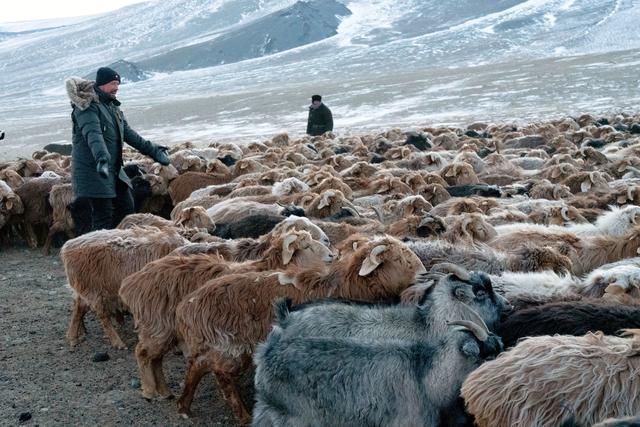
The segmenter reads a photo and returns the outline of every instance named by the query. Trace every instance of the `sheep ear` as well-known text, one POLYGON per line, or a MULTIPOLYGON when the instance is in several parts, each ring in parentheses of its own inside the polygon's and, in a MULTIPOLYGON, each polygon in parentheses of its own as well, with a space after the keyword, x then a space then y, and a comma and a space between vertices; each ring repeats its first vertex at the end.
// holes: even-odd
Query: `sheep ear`
MULTIPOLYGON (((480 355, 480 350, 478 344, 474 341, 467 340, 462 346, 461 351, 465 356, 472 358, 478 358, 480 355)), ((461 328, 457 330, 467 330, 462 328, 461 328)))
POLYGON ((607 294, 616 295, 623 294, 625 293, 625 289, 621 286, 615 282, 610 284, 606 287, 604 292, 607 294))
POLYGON ((298 236, 295 233, 290 235, 286 236, 283 242, 282 255, 283 264, 286 265, 290 262, 295 251, 296 250, 290 246, 296 241, 298 236))
POLYGON ((381 260, 379 259, 379 255, 385 251, 387 247, 384 245, 375 246, 370 253, 364 260, 359 271, 359 276, 367 276, 372 272, 381 264, 381 260))
POLYGON ((321 209, 325 207, 329 206, 328 194, 325 193, 322 197, 318 205, 318 209, 321 209))
POLYGON ((5 204, 6 207, 9 212, 12 209, 13 205, 13 200, 9 199, 8 199, 5 204))
POLYGON ((556 178, 559 176, 560 176, 560 168, 554 168, 551 174, 551 178, 555 179, 556 178))
POLYGON ((620 173, 624 172, 626 169, 627 165, 623 163, 619 166, 617 171, 620 173))
POLYGON ((455 172, 454 167, 452 167, 445 173, 445 177, 453 177, 455 176, 455 172))
POLYGON ((467 289, 465 289, 465 286, 456 286, 453 292, 456 298, 457 299, 464 302, 469 300, 469 296, 467 292, 467 289))
POLYGON ((581 183, 581 190, 582 192, 586 192, 592 187, 592 183, 590 179, 587 179, 581 183))
POLYGON ((623 204, 627 202, 627 196, 618 196, 618 199, 617 197, 616 201, 618 204, 623 204))

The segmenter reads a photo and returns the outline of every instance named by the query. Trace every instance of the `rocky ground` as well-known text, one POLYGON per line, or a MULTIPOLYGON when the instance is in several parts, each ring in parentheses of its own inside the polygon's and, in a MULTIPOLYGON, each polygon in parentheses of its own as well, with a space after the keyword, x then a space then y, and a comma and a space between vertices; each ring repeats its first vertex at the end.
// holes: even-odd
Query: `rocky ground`
MULTIPOLYGON (((76 349, 70 349, 65 340, 65 334, 70 315, 71 292, 66 285, 66 277, 56 249, 51 256, 43 256, 40 251, 20 247, 0 248, 0 352, 0 426, 28 425, 33 426, 129 425, 150 426, 177 426, 200 425, 231 426, 236 425, 230 412, 224 403, 213 378, 208 376, 203 379, 193 404, 194 417, 187 421, 177 415, 174 401, 146 401, 140 396, 138 374, 133 350, 136 340, 130 317, 119 330, 130 350, 115 350, 110 348, 95 317, 90 313, 86 317, 87 337, 76 349), (109 359, 101 362, 93 361, 97 353, 107 353, 109 359)), ((184 369, 182 355, 170 354, 164 362, 170 388, 179 395, 184 369)), ((244 388, 250 391, 251 377, 244 378, 244 388)))

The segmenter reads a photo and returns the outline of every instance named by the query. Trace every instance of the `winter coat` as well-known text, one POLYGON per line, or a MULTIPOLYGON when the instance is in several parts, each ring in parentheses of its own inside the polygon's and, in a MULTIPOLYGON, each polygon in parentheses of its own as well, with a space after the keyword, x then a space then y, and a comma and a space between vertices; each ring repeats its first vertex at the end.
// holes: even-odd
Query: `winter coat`
POLYGON ((325 134, 323 133, 333 130, 333 120, 331 110, 323 104, 321 104, 317 109, 309 107, 309 113, 306 133, 313 136, 325 134))
POLYGON ((116 178, 131 187, 130 181, 122 168, 123 163, 122 156, 123 141, 127 143, 145 155, 155 158, 159 150, 158 146, 143 138, 130 128, 119 107, 121 103, 100 90, 93 81, 70 77, 66 82, 67 93, 71 101, 73 126, 72 149, 72 183, 75 197, 110 198, 116 197, 116 178), (106 160, 110 175, 106 178, 101 177, 95 169, 99 160, 106 160))

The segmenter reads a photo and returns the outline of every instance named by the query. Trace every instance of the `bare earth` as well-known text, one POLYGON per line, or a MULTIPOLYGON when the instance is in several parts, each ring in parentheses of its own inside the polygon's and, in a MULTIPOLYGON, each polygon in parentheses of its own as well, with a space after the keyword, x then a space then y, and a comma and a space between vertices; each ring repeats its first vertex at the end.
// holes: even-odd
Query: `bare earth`
MULTIPOLYGON (((66 277, 56 249, 50 257, 43 256, 40 251, 18 246, 0 250, 0 426, 28 425, 33 426, 108 426, 125 425, 154 426, 183 426, 200 425, 233 426, 237 425, 217 389, 215 381, 210 375, 204 378, 196 394, 192 408, 194 417, 187 421, 176 414, 175 400, 148 402, 139 395, 138 374, 133 349, 137 340, 130 317, 118 329, 130 350, 113 350, 108 344, 95 317, 91 312, 86 316, 87 338, 74 349, 70 349, 64 338, 70 315, 71 292, 66 285, 66 277), (109 361, 93 362, 96 352, 108 352, 109 361)), ((181 355, 169 354, 164 362, 169 386, 179 395, 184 371, 184 363, 181 355)), ((247 375, 243 382, 246 402, 250 402, 251 377, 247 375)))

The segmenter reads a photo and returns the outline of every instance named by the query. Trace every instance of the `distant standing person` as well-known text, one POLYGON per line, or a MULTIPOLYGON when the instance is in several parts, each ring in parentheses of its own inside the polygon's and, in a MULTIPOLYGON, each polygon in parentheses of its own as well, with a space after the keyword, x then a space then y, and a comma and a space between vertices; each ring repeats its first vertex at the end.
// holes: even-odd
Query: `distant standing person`
POLYGON ((72 212, 78 234, 89 231, 113 228, 127 215, 134 212, 134 204, 131 189, 131 183, 123 169, 122 151, 124 142, 163 165, 168 165, 170 161, 165 147, 159 146, 143 138, 130 128, 119 107, 121 103, 115 98, 121 81, 120 75, 112 69, 103 66, 97 70, 95 82, 73 77, 67 79, 65 83, 72 107, 73 134, 72 139, 72 184, 76 199, 72 205, 72 212))
POLYGON ((307 129, 306 133, 313 136, 325 134, 323 133, 333 130, 333 121, 332 114, 329 108, 323 103, 320 95, 313 95, 311 99, 312 101, 309 110, 307 129))

